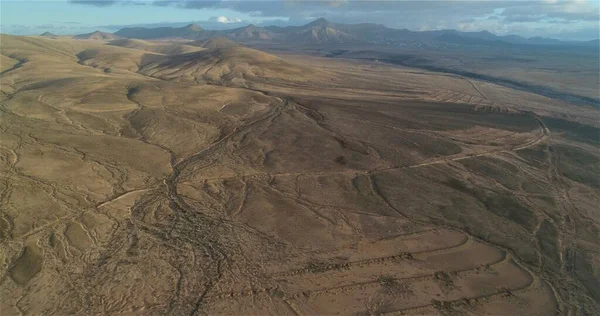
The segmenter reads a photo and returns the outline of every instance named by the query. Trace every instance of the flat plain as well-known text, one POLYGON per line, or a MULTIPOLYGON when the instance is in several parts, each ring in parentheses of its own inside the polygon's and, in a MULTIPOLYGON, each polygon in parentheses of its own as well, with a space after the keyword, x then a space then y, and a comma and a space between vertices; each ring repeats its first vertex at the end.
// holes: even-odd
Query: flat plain
MULTIPOLYGON (((578 104, 459 75, 388 64, 368 59, 330 58, 291 52, 274 55, 221 38, 189 43, 105 38, 85 39, 1 36, 0 234, 0 312, 4 315, 195 315, 317 315, 414 315, 590 315, 600 313, 600 183, 599 108, 578 104)), ((593 83, 568 90, 591 96, 593 83)))

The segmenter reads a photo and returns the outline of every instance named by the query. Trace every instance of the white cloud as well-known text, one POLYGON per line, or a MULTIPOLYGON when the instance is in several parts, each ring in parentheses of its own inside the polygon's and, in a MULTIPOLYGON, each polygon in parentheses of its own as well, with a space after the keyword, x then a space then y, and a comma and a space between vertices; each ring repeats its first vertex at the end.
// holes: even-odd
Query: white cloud
MULTIPOLYGON (((214 20, 220 23, 226 24, 233 23, 238 23, 242 22, 242 20, 238 18, 231 18, 224 16, 221 16, 214 18, 214 20)), ((212 17, 211 19, 213 19, 212 17)))

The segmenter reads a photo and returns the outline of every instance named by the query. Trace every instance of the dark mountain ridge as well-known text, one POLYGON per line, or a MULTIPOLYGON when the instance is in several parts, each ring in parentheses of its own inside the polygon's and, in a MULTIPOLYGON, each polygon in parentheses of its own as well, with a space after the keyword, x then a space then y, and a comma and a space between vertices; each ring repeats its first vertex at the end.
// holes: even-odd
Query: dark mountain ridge
POLYGON ((449 43, 460 45, 491 45, 510 44, 539 45, 598 46, 598 40, 590 41, 563 41, 540 37, 527 38, 516 35, 499 36, 488 31, 466 32, 455 30, 414 31, 406 29, 393 29, 380 24, 371 23, 349 24, 332 23, 322 17, 305 25, 280 27, 276 26, 270 26, 262 27, 251 24, 245 27, 226 30, 206 30, 195 24, 191 24, 183 27, 161 27, 155 28, 133 27, 123 28, 113 34, 125 38, 150 39, 159 39, 178 38, 196 40, 206 39, 217 36, 226 37, 240 41, 256 41, 312 44, 368 43, 391 44, 404 41, 415 41, 449 43))
POLYGON ((96 30, 98 31, 90 32, 92 33, 81 34, 73 36, 74 39, 79 39, 100 40, 113 40, 121 38, 118 34, 103 32, 96 30))

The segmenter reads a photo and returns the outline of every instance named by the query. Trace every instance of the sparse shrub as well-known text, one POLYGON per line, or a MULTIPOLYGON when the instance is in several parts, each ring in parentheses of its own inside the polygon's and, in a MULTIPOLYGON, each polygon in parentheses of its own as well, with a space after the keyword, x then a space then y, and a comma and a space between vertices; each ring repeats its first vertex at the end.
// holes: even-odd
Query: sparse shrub
POLYGON ((508 297, 513 295, 512 291, 510 289, 503 287, 500 288, 500 293, 503 293, 503 295, 508 297))
POLYGON ((269 292, 270 296, 278 298, 283 298, 285 295, 285 293, 278 288, 271 288, 269 292))
POLYGON ((311 273, 319 273, 324 272, 328 270, 327 265, 326 263, 320 262, 310 262, 307 266, 306 270, 311 273))
POLYGON ((384 287, 391 287, 396 285, 396 280, 394 277, 387 275, 381 275, 378 279, 379 284, 384 287))
POLYGON ((454 279, 452 274, 443 271, 439 271, 434 274, 434 279, 441 285, 447 288, 452 288, 454 285, 454 279))
POLYGON ((409 252, 403 252, 401 255, 402 258, 407 259, 413 259, 413 255, 409 252))
POLYGON ((344 165, 347 164, 346 158, 343 156, 339 156, 335 158, 335 161, 336 163, 344 165))
POLYGON ((452 302, 436 300, 437 299, 432 299, 431 301, 431 305, 443 315, 452 315, 456 314, 456 313, 453 307, 452 302))
POLYGON ((400 281, 392 276, 386 275, 382 275, 378 278, 378 282, 383 289, 384 294, 406 296, 413 293, 408 284, 400 281))
POLYGON ((383 298, 375 296, 376 297, 372 297, 367 301, 366 305, 366 309, 365 312, 359 314, 359 315, 364 316, 368 316, 381 315, 385 313, 388 308, 388 305, 383 298))

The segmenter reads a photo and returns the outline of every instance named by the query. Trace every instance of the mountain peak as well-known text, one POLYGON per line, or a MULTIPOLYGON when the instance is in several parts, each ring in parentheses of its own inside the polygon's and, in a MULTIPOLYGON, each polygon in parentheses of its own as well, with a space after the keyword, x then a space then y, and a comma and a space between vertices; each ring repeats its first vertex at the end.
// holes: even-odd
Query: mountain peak
POLYGON ((75 35, 73 38, 78 39, 84 39, 103 40, 110 40, 119 38, 120 37, 116 35, 111 33, 104 32, 97 30, 91 33, 75 35))
POLYGON ((57 35, 53 33, 46 31, 48 32, 45 32, 39 35, 40 36, 49 37, 53 37, 57 35))
POLYGON ((193 31, 202 31, 202 27, 197 24, 195 24, 191 23, 193 24, 189 24, 184 27, 185 29, 193 31))
POLYGON ((311 26, 325 26, 331 24, 329 23, 331 22, 324 18, 320 18, 318 19, 313 21, 306 25, 311 26))
POLYGON ((252 24, 248 24, 250 25, 233 30, 227 34, 227 36, 240 39, 258 39, 265 40, 272 39, 277 36, 272 32, 264 28, 252 24))

